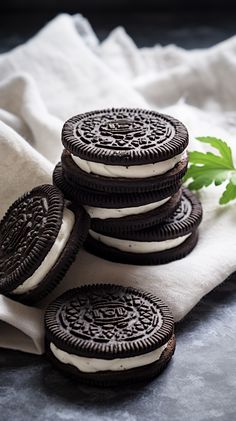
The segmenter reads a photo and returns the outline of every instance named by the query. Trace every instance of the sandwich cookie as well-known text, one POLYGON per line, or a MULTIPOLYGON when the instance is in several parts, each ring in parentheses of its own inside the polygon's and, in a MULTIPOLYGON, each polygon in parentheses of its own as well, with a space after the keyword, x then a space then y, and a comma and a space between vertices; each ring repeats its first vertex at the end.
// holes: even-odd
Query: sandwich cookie
POLYGON ((131 288, 127 288, 108 284, 85 286, 68 291, 49 305, 45 315, 46 347, 47 354, 53 363, 60 369, 77 377, 78 380, 89 383, 106 386, 139 381, 148 379, 157 375, 162 371, 170 360, 175 350, 174 321, 169 308, 157 297, 149 293, 131 288))
POLYGON ((86 237, 89 226, 89 218, 82 207, 77 207, 75 211, 69 204, 65 202, 62 193, 53 185, 42 185, 25 194, 12 204, 0 223, 0 293, 22 302, 32 304, 44 297, 56 286, 69 268, 86 237))
POLYGON ((119 194, 100 192, 88 189, 79 188, 65 181, 63 174, 64 172, 59 162, 56 167, 53 174, 53 182, 63 193, 67 198, 83 206, 91 218, 91 229, 97 230, 104 233, 116 233, 127 231, 139 230, 149 226, 155 225, 173 213, 178 205, 181 195, 180 183, 174 184, 164 189, 148 192, 123 194, 119 194))
POLYGON ((164 264, 182 258, 192 251, 196 244, 198 239, 198 235, 197 228, 201 221, 202 217, 202 210, 201 205, 196 196, 186 189, 183 189, 181 200, 175 212, 160 224, 139 231, 119 234, 116 237, 89 229, 89 235, 85 243, 85 248, 90 252, 98 256, 115 262, 141 265, 164 264))
POLYGON ((186 150, 188 143, 188 133, 184 125, 172 117, 155 112, 138 109, 126 109, 122 108, 90 112, 72 117, 64 124, 62 132, 62 142, 65 148, 61 158, 66 179, 79 185, 97 190, 121 193, 149 191, 163 188, 181 179, 187 168, 187 155, 186 150))

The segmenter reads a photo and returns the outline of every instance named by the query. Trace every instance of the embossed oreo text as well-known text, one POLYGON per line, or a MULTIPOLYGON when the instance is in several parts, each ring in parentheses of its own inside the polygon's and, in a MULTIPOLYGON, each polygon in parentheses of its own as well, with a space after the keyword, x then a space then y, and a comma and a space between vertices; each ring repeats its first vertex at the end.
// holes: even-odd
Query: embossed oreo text
POLYGON ((106 292, 102 295, 95 293, 81 294, 65 304, 60 310, 59 319, 65 331, 78 338, 94 343, 112 344, 138 340, 147 338, 162 325, 162 318, 160 313, 154 304, 152 305, 146 298, 127 293, 127 294, 114 290, 115 291, 106 292))

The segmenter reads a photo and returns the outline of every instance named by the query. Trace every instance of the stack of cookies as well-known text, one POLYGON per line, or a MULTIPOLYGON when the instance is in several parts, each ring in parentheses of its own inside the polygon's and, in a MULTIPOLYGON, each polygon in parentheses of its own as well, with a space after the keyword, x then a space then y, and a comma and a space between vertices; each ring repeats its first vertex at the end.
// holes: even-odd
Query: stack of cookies
POLYGON ((112 109, 90 112, 72 117, 64 125, 62 132, 62 142, 65 148, 62 154, 61 161, 55 168, 53 178, 54 183, 75 206, 83 206, 92 219, 88 237, 84 246, 90 252, 98 256, 117 262, 135 264, 162 264, 184 257, 193 249, 197 242, 197 227, 201 221, 202 211, 200 203, 190 191, 181 188, 181 181, 187 169, 187 160, 188 132, 181 122, 169 116, 152 111, 126 108, 122 109, 112 109))
MULTIPOLYGON (((55 168, 53 178, 55 186, 49 185, 38 186, 23 195, 12 204, 0 223, 0 293, 23 303, 34 304, 47 295, 63 277, 83 244, 91 253, 116 262, 136 264, 158 264, 165 263, 184 257, 193 249, 197 242, 197 229, 202 217, 201 205, 195 196, 181 186, 181 180, 187 168, 187 156, 188 134, 186 128, 176 119, 156 112, 133 109, 112 109, 87 113, 70 118, 63 127, 62 141, 65 148, 60 162, 55 168)), ((151 378, 160 373, 170 361, 175 349, 174 319, 168 307, 157 297, 144 291, 107 284, 87 286, 68 291, 51 303, 45 312, 46 352, 53 363, 62 370, 76 376, 80 381, 100 385, 113 385, 151 378)))

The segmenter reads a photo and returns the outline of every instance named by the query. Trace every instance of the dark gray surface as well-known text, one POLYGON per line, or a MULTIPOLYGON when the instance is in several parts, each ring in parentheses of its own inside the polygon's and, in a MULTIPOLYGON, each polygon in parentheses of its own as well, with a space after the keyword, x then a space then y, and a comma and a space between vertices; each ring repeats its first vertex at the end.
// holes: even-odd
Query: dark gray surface
POLYGON ((175 355, 170 365, 162 375, 150 383, 114 389, 106 389, 83 386, 65 377, 55 370, 44 358, 16 352, 0 351, 0 395, 1 421, 29 421, 33 420, 48 421, 59 421, 63 420, 76 421, 170 421, 220 421, 234 421, 236 417, 236 347, 235 343, 236 333, 236 291, 235 280, 230 279, 202 300, 198 305, 177 327, 177 346, 175 355))
MULTIPOLYGON (((98 389, 79 385, 60 374, 44 358, 6 350, 0 350, 0 421, 29 421, 33 420, 48 421, 66 420, 73 421, 170 421, 219 421, 234 421, 236 416, 236 281, 232 278, 208 295, 177 327, 177 349, 173 361, 165 372, 160 377, 148 384, 131 386, 118 389, 98 389)), ((158 42, 165 44, 172 42, 187 48, 204 47, 211 45, 234 34, 236 29, 233 11, 230 15, 201 13, 191 15, 170 15, 164 14, 156 15, 108 16, 90 16, 91 20, 100 38, 104 38, 112 28, 119 24, 123 24, 139 45, 151 45, 158 42)), ((0 30, 0 51, 5 51, 24 41, 38 30, 51 17, 47 15, 27 16, 11 16, 2 16, 0 30)))
MULTIPOLYGON (((205 48, 213 45, 235 34, 236 32, 236 10, 232 10, 228 14, 226 9, 219 11, 202 9, 201 11, 167 13, 162 11, 151 13, 144 12, 140 13, 135 12, 123 14, 119 13, 112 14, 108 13, 89 13, 87 16, 98 36, 102 40, 108 35, 110 31, 119 25, 124 26, 127 31, 139 46, 151 46, 157 43, 164 45, 174 43, 180 46, 188 49, 195 48, 205 48)), ((7 13, 1 16, 0 35, 0 52, 6 51, 24 42, 44 26, 48 21, 54 17, 54 14, 43 13, 31 14, 24 13, 12 14, 7 13)))

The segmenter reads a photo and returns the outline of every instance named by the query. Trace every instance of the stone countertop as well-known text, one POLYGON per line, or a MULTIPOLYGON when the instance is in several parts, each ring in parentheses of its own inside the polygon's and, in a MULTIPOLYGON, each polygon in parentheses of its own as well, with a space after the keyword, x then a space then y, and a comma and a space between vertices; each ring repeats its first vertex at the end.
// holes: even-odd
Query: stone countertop
MULTIPOLYGON (((177 325, 177 348, 172 362, 161 376, 149 383, 118 388, 103 389, 80 385, 56 371, 44 357, 0 349, 0 421, 59 421, 63 420, 74 421, 176 421, 233 421, 236 416, 236 293, 235 278, 232 277, 203 299, 185 319, 177 325)), ((163 14, 154 15, 110 16, 90 16, 91 22, 102 40, 112 28, 120 24, 125 26, 138 45, 146 45, 175 43, 186 48, 207 47, 227 38, 235 33, 235 25, 234 12, 229 15, 200 13, 192 15, 180 14, 179 16, 163 14)), ((42 14, 35 16, 6 15, 1 17, 2 23, 0 29, 0 52, 6 51, 29 38, 52 16, 42 14)))

